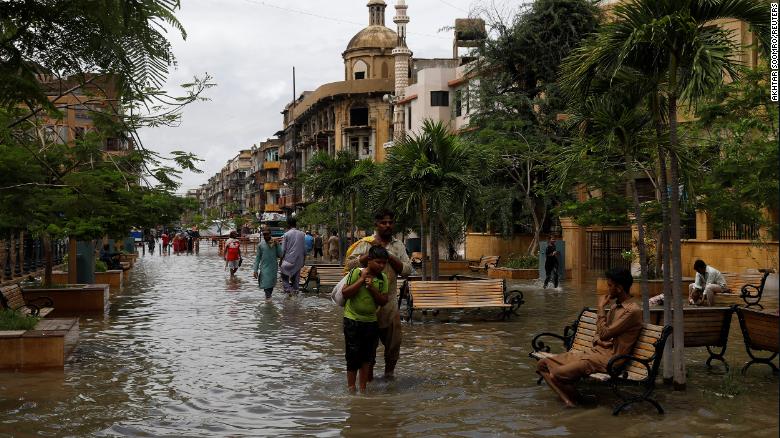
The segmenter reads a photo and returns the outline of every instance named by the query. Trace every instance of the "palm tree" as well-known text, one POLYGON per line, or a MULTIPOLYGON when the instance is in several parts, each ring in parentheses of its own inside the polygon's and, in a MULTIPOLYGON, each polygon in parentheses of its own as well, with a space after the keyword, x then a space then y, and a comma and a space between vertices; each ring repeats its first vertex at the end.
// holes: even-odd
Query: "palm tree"
MULTIPOLYGON (((334 157, 324 152, 319 152, 312 157, 307 166, 307 170, 301 177, 301 181, 306 192, 315 200, 328 203, 335 203, 341 206, 341 211, 346 217, 346 202, 350 204, 351 236, 354 240, 355 230, 355 213, 356 197, 361 192, 368 178, 375 173, 374 163, 369 160, 358 160, 354 154, 341 150, 334 157)), ((342 214, 338 214, 336 220, 341 243, 346 242, 344 228, 341 219, 342 214)), ((339 248, 340 261, 343 265, 344 248, 339 248)))
MULTIPOLYGON (((666 114, 669 131, 667 149, 659 156, 664 157, 668 152, 670 193, 669 208, 672 284, 671 289, 674 305, 673 325, 674 363, 674 384, 681 389, 685 387, 683 299, 681 289, 682 267, 681 263, 680 190, 680 171, 678 127, 678 108, 680 104, 695 106, 707 92, 728 79, 738 79, 738 49, 731 39, 730 33, 717 24, 716 20, 727 19, 740 20, 750 25, 766 53, 769 43, 768 0, 632 0, 615 7, 611 22, 602 27, 597 34, 585 42, 564 65, 564 87, 580 95, 585 95, 596 77, 612 78, 625 68, 639 69, 658 81, 656 94, 649 97, 655 122, 662 120, 662 100, 666 100, 666 114)), ((666 169, 660 169, 661 174, 665 175, 666 169)))
POLYGON ((574 143, 572 153, 563 154, 571 165, 577 165, 582 154, 596 154, 603 161, 605 166, 614 166, 614 162, 622 164, 624 177, 630 189, 633 203, 633 212, 638 231, 637 247, 639 252, 641 283, 641 293, 643 305, 643 319, 649 321, 648 257, 645 236, 645 223, 634 174, 638 171, 635 163, 646 159, 649 145, 646 139, 646 131, 651 125, 651 117, 642 105, 646 92, 642 83, 635 80, 642 77, 627 76, 628 81, 617 86, 613 86, 602 93, 590 97, 580 105, 575 107, 570 122, 578 131, 583 141, 574 143))
POLYGON ((386 162, 386 175, 390 190, 392 203, 404 212, 410 213, 417 208, 421 219, 421 231, 426 215, 428 220, 431 240, 432 279, 438 279, 439 237, 438 229, 444 215, 448 215, 455 211, 461 213, 479 190, 479 170, 473 156, 476 150, 470 150, 450 131, 449 127, 441 122, 426 120, 419 135, 405 137, 391 149, 386 162))

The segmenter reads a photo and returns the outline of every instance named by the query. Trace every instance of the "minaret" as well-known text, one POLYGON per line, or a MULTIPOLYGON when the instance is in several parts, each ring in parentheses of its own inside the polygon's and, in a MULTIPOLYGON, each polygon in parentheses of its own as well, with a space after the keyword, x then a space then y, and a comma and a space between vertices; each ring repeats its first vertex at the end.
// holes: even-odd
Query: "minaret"
POLYGON ((370 0, 367 5, 369 9, 369 26, 385 26, 385 15, 386 3, 382 0, 370 0))
MULTIPOLYGON (((397 0, 395 7, 396 13, 393 19, 397 26, 398 42, 397 47, 391 52, 394 56, 395 66, 395 96, 396 102, 404 98, 405 90, 408 85, 409 63, 412 53, 407 46, 406 39, 406 26, 410 19, 407 14, 408 7, 405 0, 397 0)), ((405 129, 404 111, 401 106, 396 104, 394 112, 394 141, 397 141, 404 137, 405 129)))

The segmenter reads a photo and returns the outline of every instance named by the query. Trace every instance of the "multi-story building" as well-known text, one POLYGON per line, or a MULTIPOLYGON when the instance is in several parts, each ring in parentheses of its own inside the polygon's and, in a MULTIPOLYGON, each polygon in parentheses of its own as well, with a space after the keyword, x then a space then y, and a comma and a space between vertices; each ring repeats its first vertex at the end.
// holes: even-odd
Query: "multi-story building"
MULTIPOLYGON (((70 78, 62 79, 49 75, 38 75, 38 79, 45 91, 48 98, 62 116, 56 117, 42 111, 36 114, 36 120, 44 131, 44 138, 49 142, 59 144, 72 144, 86 135, 97 130, 95 118, 99 113, 118 118, 122 111, 115 84, 106 76, 89 75, 85 78, 70 78)), ((112 136, 105 139, 104 151, 111 154, 124 153, 133 148, 133 144, 129 137, 112 136)))

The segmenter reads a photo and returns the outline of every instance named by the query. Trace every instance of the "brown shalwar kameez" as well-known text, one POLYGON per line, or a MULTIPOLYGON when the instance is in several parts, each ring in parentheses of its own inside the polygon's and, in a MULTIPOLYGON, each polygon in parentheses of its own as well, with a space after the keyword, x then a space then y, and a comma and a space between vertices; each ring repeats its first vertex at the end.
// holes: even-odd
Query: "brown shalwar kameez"
POLYGON ((631 299, 621 303, 615 304, 608 313, 601 310, 597 311, 596 334, 593 345, 588 352, 569 352, 542 359, 537 365, 537 370, 551 385, 567 403, 573 402, 578 395, 573 385, 581 378, 593 373, 604 373, 611 357, 630 353, 642 329, 642 311, 639 305, 631 299))

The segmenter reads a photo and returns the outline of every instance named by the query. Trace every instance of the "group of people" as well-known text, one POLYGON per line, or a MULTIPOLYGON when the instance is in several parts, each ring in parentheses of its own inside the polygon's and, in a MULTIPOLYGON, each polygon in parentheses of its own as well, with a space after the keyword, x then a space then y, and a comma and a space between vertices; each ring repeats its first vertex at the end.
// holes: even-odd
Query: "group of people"
POLYGON ((340 241, 336 231, 332 231, 330 237, 324 236, 316 231, 306 231, 304 237, 306 255, 317 259, 319 258, 325 260, 326 254, 330 262, 338 260, 339 256, 339 245, 340 241))
MULTIPOLYGON (((198 251, 200 234, 197 225, 186 230, 182 230, 169 234, 164 231, 160 234, 160 244, 161 254, 170 254, 171 248, 176 255, 186 253, 191 254, 198 251)), ((152 254, 156 239, 152 237, 146 241, 152 254)))
MULTIPOLYGON (((375 214, 375 231, 373 235, 363 238, 350 247, 346 261, 346 284, 341 291, 345 300, 343 312, 343 328, 348 389, 352 391, 365 391, 368 382, 373 381, 377 347, 380 341, 384 347, 384 378, 392 379, 399 359, 402 336, 400 316, 398 309, 398 292, 397 277, 410 275, 412 267, 404 244, 394 237, 395 214, 386 210, 375 214)), ((266 300, 270 300, 279 276, 285 293, 292 294, 298 292, 300 271, 303 267, 307 250, 307 240, 312 240, 311 249, 317 248, 317 236, 298 230, 296 220, 291 217, 287 222, 287 230, 281 238, 273 238, 268 227, 262 229, 252 269, 253 277, 257 279, 259 287, 264 291, 266 300)), ((229 269, 231 277, 235 275, 242 261, 240 243, 237 238, 238 234, 232 230, 224 251, 225 269, 229 269)), ((334 235, 329 246, 337 248, 334 257, 338 257, 338 238, 334 235)))

